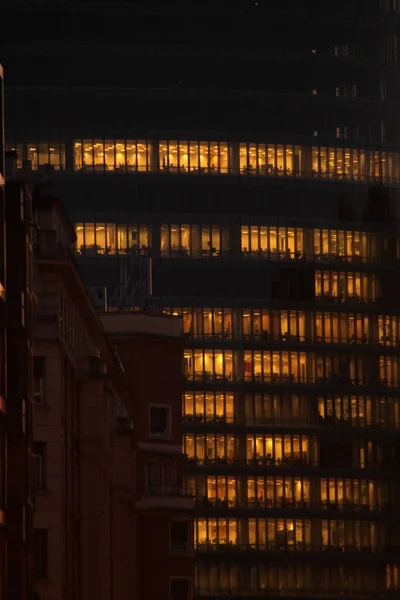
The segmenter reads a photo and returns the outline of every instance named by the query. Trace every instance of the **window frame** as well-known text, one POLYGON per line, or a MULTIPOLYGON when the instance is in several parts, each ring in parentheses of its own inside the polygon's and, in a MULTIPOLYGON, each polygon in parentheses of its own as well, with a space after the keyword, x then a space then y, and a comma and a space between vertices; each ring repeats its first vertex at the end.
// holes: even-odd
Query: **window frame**
POLYGON ((172 409, 171 405, 159 404, 155 404, 153 403, 149 405, 149 414, 148 412, 149 420, 149 435, 151 438, 166 439, 171 439, 172 435, 172 409), (167 420, 166 418, 167 425, 164 433, 156 432, 152 432, 152 424, 151 413, 152 409, 164 409, 167 414, 167 420))
POLYGON ((169 554, 175 556, 185 556, 193 554, 193 525, 191 519, 186 518, 172 517, 169 523, 169 554), (187 526, 187 534, 186 549, 173 548, 172 531, 172 527, 173 523, 185 523, 187 526))
POLYGON ((45 378, 46 358, 45 356, 34 356, 33 363, 33 397, 32 399, 34 404, 42 404, 44 400, 44 382, 45 378), (36 390, 36 383, 38 383, 38 390, 36 390))
POLYGON ((42 490, 46 489, 45 472, 45 442, 34 442, 32 456, 32 462, 34 463, 32 466, 32 475, 37 474, 36 481, 34 481, 35 486, 37 490, 42 490), (33 465, 37 462, 38 466, 37 468, 33 465))

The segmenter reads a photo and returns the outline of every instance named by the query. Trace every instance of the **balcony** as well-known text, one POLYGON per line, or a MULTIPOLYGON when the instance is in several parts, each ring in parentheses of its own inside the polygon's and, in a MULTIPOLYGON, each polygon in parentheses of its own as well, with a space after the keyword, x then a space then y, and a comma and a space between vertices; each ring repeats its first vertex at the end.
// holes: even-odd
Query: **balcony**
POLYGON ((140 499, 136 501, 135 508, 138 510, 169 510, 190 511, 194 511, 194 496, 181 486, 154 485, 148 487, 145 493, 141 494, 140 499))

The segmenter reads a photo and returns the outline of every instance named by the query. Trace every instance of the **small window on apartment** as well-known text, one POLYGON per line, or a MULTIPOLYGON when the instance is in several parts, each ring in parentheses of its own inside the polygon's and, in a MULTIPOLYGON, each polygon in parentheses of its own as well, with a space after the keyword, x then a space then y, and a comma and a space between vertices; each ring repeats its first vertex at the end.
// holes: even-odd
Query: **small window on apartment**
POLYGON ((45 361, 44 357, 34 357, 34 363, 33 367, 34 373, 34 388, 33 401, 38 404, 43 401, 44 383, 44 377, 45 361))
POLYGON ((170 600, 191 600, 191 580, 187 578, 172 578, 170 581, 170 600))
POLYGON ((48 567, 48 529, 34 529, 33 554, 33 573, 34 577, 38 578, 42 578, 47 577, 48 567))
POLYGON ((190 544, 190 525, 189 521, 179 520, 172 520, 170 524, 170 541, 171 553, 178 554, 184 554, 189 553, 191 549, 190 544))
POLYGON ((45 442, 35 442, 33 447, 32 466, 32 481, 34 485, 37 489, 45 489, 45 442))
POLYGON ((170 436, 170 408, 166 406, 150 406, 150 434, 155 436, 159 436, 166 437, 170 436))

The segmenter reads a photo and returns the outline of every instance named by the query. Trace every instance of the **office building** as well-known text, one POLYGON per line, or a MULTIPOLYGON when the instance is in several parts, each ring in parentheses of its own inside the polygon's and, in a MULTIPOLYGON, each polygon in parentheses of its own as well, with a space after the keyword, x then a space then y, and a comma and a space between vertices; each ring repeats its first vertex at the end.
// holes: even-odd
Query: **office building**
POLYGON ((52 9, 39 2, 23 12, 10 6, 3 55, 9 70, 7 144, 18 151, 21 168, 32 169, 32 178, 52 179, 76 226, 78 259, 87 285, 107 288, 111 308, 154 307, 182 318, 185 335, 183 419, 186 481, 197 497, 194 536, 196 559, 195 594, 208 598, 229 597, 394 598, 399 594, 399 402, 400 232, 398 222, 400 167, 398 101, 400 3, 396 0, 337 0, 331 4, 294 0, 132 2, 74 3, 58 1, 52 9))

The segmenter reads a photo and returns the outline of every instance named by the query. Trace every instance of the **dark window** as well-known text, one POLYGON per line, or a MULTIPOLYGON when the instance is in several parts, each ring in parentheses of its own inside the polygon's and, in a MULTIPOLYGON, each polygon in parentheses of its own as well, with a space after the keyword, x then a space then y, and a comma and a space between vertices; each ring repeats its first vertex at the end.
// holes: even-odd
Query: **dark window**
POLYGON ((150 433, 154 435, 168 435, 169 431, 169 409, 161 407, 150 407, 150 433))
POLYGON ((33 399, 35 403, 41 403, 43 399, 43 395, 44 365, 45 360, 44 357, 34 357, 34 394, 33 399))
POLYGON ((178 521, 171 521, 171 526, 170 530, 171 536, 171 551, 174 553, 186 553, 190 551, 189 542, 190 537, 189 534, 189 522, 177 520, 178 521))
POLYGON ((32 481, 37 489, 45 489, 45 443, 41 442, 35 442, 33 447, 32 468, 32 481))
POLYGON ((40 578, 47 577, 48 565, 48 533, 47 529, 34 529, 34 543, 33 556, 34 560, 33 569, 34 577, 40 578))
POLYGON ((181 579, 175 578, 171 580, 171 600, 190 600, 190 579, 181 579))

